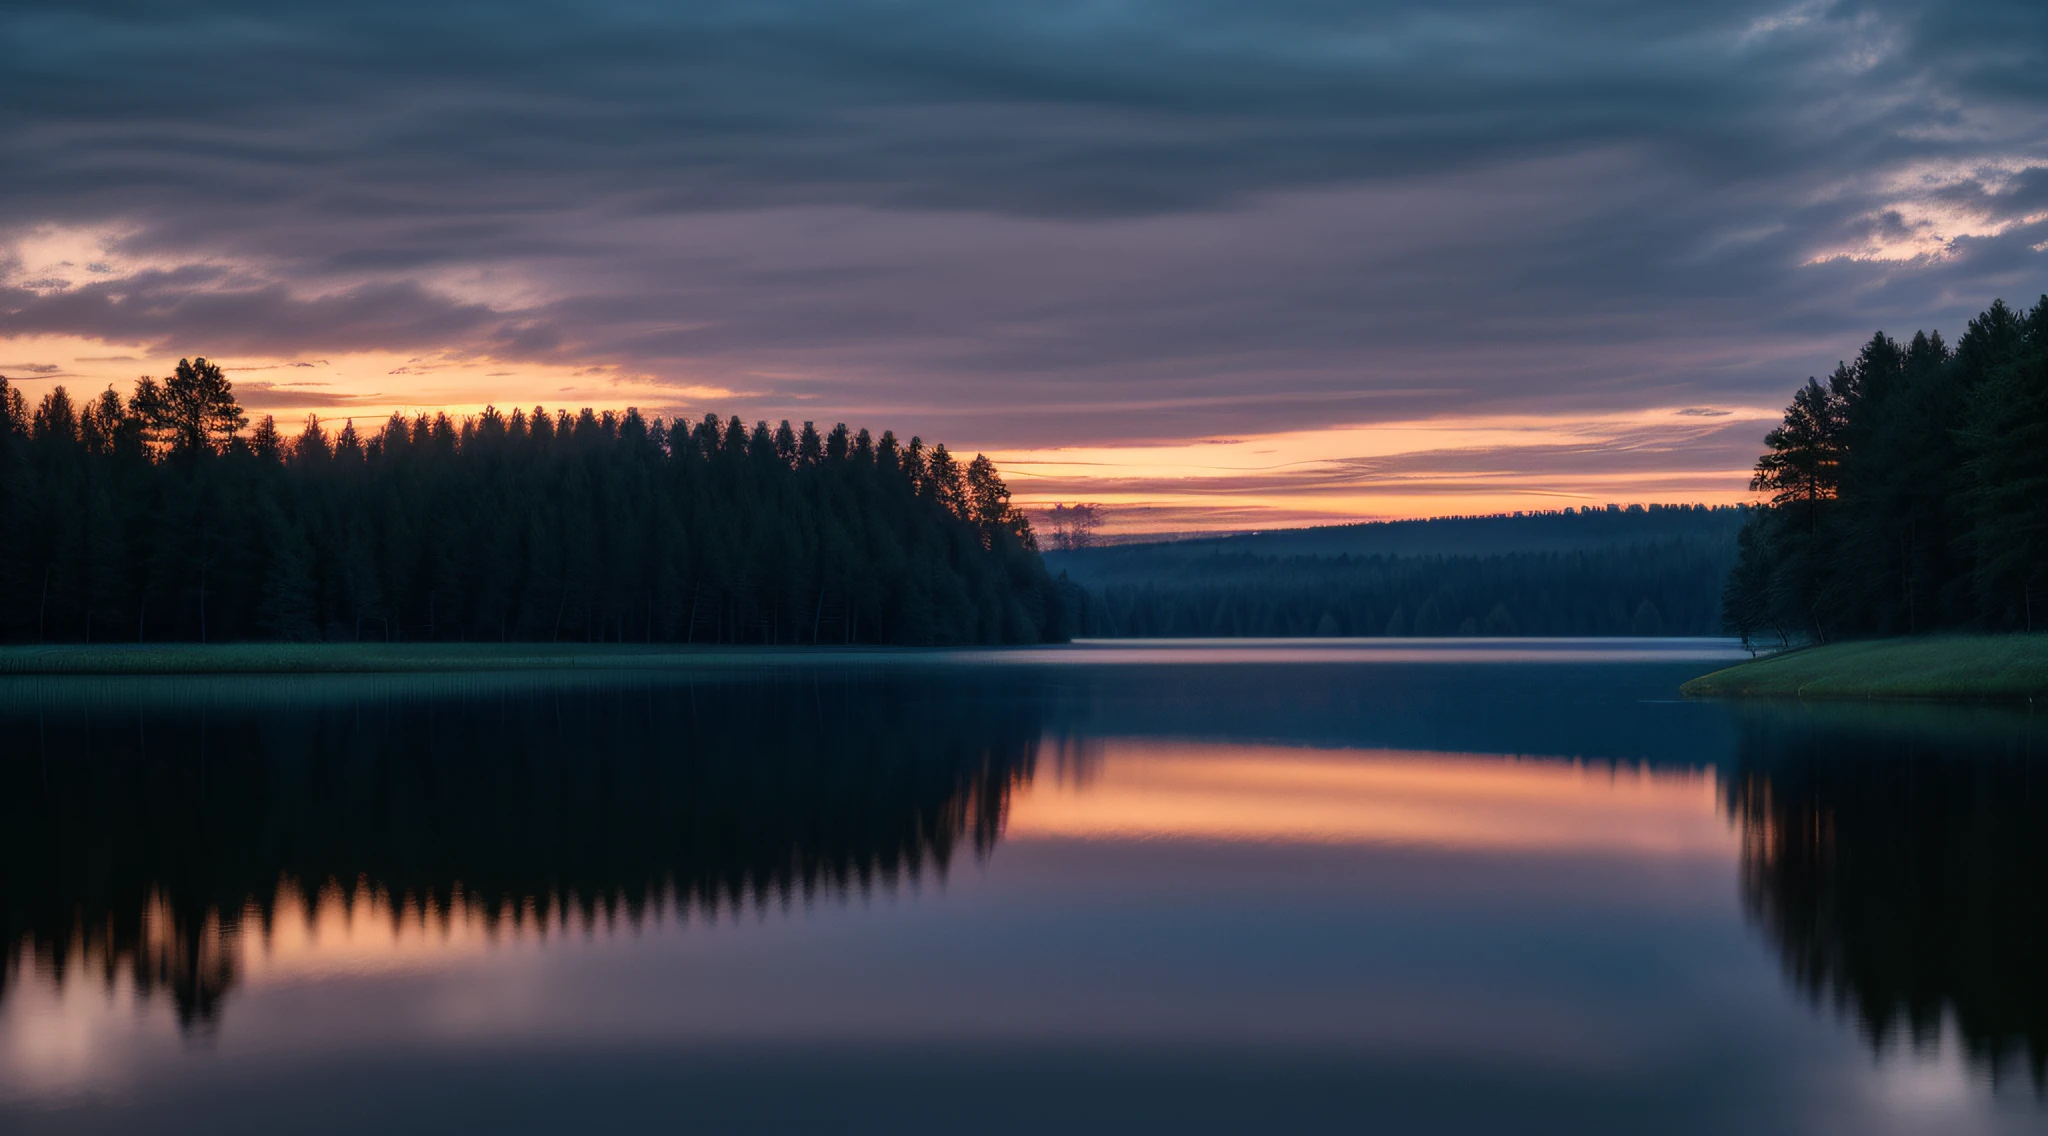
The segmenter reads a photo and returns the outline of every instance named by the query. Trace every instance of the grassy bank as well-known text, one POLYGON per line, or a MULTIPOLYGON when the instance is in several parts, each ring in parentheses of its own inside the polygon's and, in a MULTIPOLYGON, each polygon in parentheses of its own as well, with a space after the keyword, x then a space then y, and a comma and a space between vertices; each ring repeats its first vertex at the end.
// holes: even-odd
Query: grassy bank
POLYGON ((1687 697, 1730 697, 1844 699, 2048 700, 2048 634, 2008 635, 1953 636, 1850 642, 1797 650, 1744 663, 1690 681, 1681 688, 1687 697))
MULTIPOLYGON (((673 645, 489 643, 271 643, 167 644, 23 646, 0 647, 0 675, 388 674, 552 670, 728 669, 786 663, 805 653, 791 648, 695 647, 673 645)), ((889 653, 886 649, 833 648, 832 654, 889 653)))

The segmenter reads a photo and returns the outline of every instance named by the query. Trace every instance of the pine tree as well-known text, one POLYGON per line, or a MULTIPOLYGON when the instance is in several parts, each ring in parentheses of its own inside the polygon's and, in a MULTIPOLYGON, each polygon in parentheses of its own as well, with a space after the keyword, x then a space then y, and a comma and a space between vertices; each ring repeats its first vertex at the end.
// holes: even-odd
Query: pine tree
POLYGON ((269 417, 244 436, 229 429, 244 419, 218 369, 198 359, 165 381, 142 380, 126 406, 112 390, 78 413, 59 390, 31 414, 17 390, 0 383, 0 579, 0 636, 152 638, 501 638, 795 642, 825 641, 828 606, 840 641, 942 643, 1033 641, 1059 635, 1071 623, 992 462, 976 461, 964 478, 948 453, 933 451, 942 476, 931 479, 920 442, 904 463, 893 438, 835 427, 830 438, 707 415, 695 428, 616 411, 484 413, 459 421, 445 414, 394 415, 366 439, 347 421, 334 437, 314 418, 287 444, 269 417))
POLYGON ((202 358, 181 360, 172 375, 161 382, 144 378, 131 399, 130 410, 144 423, 155 444, 176 454, 190 455, 224 449, 230 439, 248 423, 233 395, 232 386, 220 367, 202 358))
POLYGON ((1965 499, 1978 595, 1982 596, 1983 616, 1992 627, 2048 628, 2048 297, 2044 297, 2007 345, 2008 355, 1994 365, 1972 395, 1963 434, 1970 485, 1965 499))
POLYGON ((1961 626, 2036 627, 2037 596, 2045 585, 2042 502, 2048 489, 2040 455, 2048 448, 2048 397, 2043 396, 2043 355, 2048 352, 2048 299, 2026 314, 1997 301, 1971 322, 1952 352, 1938 333, 1917 333, 1904 345, 1878 333, 1823 386, 1810 380, 1795 398, 1783 425, 1769 436, 1752 488, 1772 495, 1750 526, 1725 592, 1727 626, 1748 635, 1767 624, 1782 637, 1788 625, 1819 640, 1834 634, 1892 634, 1961 626))

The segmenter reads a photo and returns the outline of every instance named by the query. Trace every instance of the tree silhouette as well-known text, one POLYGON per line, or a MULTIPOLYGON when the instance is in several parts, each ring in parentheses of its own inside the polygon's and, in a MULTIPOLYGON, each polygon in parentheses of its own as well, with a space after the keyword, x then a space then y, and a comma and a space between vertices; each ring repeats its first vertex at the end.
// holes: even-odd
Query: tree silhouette
POLYGON ((616 411, 487 410, 460 422, 444 414, 392 417, 370 432, 309 419, 290 441, 268 417, 250 431, 220 368, 198 358, 163 380, 143 379, 126 405, 111 391, 79 413, 61 387, 31 413, 11 385, 0 393, 0 635, 16 639, 200 639, 333 639, 936 644, 1045 641, 1067 634, 1072 596, 1046 575, 1032 532, 991 461, 979 456, 964 472, 945 449, 899 455, 893 438, 836 426, 829 436, 708 415, 694 427, 616 411))
POLYGON ((1783 424, 1766 435, 1767 451, 1758 461, 1750 489, 1769 494, 1773 506, 1798 508, 1810 528, 1816 526, 1822 502, 1834 499, 1838 492, 1841 458, 1843 399, 1838 392, 1810 378, 1787 409, 1783 424))
POLYGON ((1796 394, 1782 424, 1769 435, 1751 487, 1771 496, 1753 521, 1724 593, 1726 626, 1746 635, 1766 626, 1822 642, 1838 635, 1902 634, 1954 628, 2033 630, 2042 626, 2042 600, 2048 579, 2048 296, 2023 313, 1999 300, 1971 321, 1952 351, 1938 333, 1919 332, 1903 345, 1880 331, 1824 385, 1811 380, 1796 394))
POLYGON ((1097 532, 1102 522, 1098 505, 1084 503, 1068 504, 1061 502, 1053 505, 1048 511, 1048 519, 1052 529, 1051 542, 1054 549, 1062 551, 1072 551, 1095 546, 1097 532))
POLYGON ((173 374, 161 382, 146 378, 140 381, 131 400, 131 410, 143 423, 155 443, 179 455, 223 450, 233 436, 248 423, 233 395, 231 385, 221 368, 202 357, 180 360, 173 374))

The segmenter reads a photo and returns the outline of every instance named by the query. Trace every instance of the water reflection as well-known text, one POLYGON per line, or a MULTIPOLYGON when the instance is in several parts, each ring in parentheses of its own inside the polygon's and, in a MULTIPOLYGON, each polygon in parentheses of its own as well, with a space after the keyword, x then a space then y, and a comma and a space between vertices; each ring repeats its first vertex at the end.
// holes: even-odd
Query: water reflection
POLYGON ((886 678, 862 683, 788 682, 572 688, 481 697, 417 695, 397 686, 374 698, 240 706, 204 690, 121 714, 92 686, 8 716, 0 731, 36 744, 9 746, 0 773, 0 929, 9 950, 0 997, 30 969, 60 984, 86 974, 111 987, 124 976, 144 996, 168 992, 185 1027, 211 1023, 245 963, 240 939, 288 945, 357 921, 390 924, 388 940, 549 932, 814 902, 943 875, 962 852, 985 856, 999 835, 1011 786, 1032 776, 1042 728, 1035 705, 948 686, 886 678))
POLYGON ((1728 800, 1742 831, 1741 887, 1748 912, 1766 931, 1799 990, 1850 1015, 1876 1051, 1900 1044, 1931 1050, 1951 1023, 1972 1059, 1993 1078, 2021 1060, 2038 1086, 2048 1071, 2048 771, 2037 766, 2048 753, 2048 731, 2027 711, 1994 708, 1812 708, 1796 711, 1753 709, 1742 719, 1740 760, 1728 800))
POLYGON ((1608 853, 1656 856, 1721 855, 1731 842, 1718 810, 1717 784, 1707 770, 1391 750, 1333 751, 1241 743, 1119 741, 1097 750, 1096 772, 1086 779, 1036 787, 1014 805, 1008 830, 1012 839, 1040 838, 1218 840, 1406 846, 1489 853, 1608 853))
POLYGON ((130 1077, 139 1111, 176 1096, 317 1083, 346 1062, 390 1055, 386 1078, 465 1076, 487 1096, 520 1080, 491 1063, 514 1051, 544 1081, 585 1044, 653 1068, 726 1061, 691 1085, 775 1087, 799 1050, 827 1069, 892 1044, 861 1076, 889 1101, 920 1068, 943 1082, 1030 1066, 1063 1084, 1130 1085, 1138 1116, 1171 1102, 1223 1129, 1253 1126, 1205 1086, 1237 1084, 1250 1102, 1278 1082, 1329 1104, 1324 1120, 1399 1099, 1417 1130, 1501 1131, 1543 1106, 1591 1131, 1722 1130, 1799 1111, 1856 1131, 1985 1130, 2014 1118, 1980 1080, 2026 1068, 2038 1087, 2048 1046, 2048 819, 2033 784, 2043 733, 2024 713, 1855 707, 1748 710, 1667 700, 1692 663, 1407 665, 798 668, 730 682, 632 675, 1 685, 0 940, 11 945, 0 993, 0 1098, 45 1102, 130 1077), (1872 1122, 1869 1085, 1945 1101, 1935 1121, 1872 1122), (171 1004, 185 1043, 160 1007, 149 1025, 122 1002, 137 994, 171 1004))

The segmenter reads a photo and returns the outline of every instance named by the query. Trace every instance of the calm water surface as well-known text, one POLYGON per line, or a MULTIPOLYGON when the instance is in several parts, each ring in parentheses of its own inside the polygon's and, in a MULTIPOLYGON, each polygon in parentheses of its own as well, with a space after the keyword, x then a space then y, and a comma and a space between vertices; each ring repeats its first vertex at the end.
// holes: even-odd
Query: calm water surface
POLYGON ((2048 1131, 2048 732, 2026 711, 1916 707, 1744 707, 1676 701, 1675 686, 1730 655, 1697 641, 1381 643, 1205 644, 891 657, 804 656, 752 673, 20 681, 0 685, 0 1131, 48 1131, 1191 1131, 1963 1133, 2048 1131))

